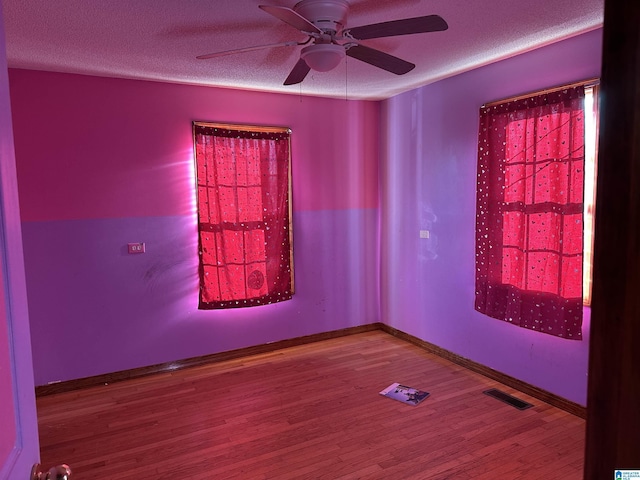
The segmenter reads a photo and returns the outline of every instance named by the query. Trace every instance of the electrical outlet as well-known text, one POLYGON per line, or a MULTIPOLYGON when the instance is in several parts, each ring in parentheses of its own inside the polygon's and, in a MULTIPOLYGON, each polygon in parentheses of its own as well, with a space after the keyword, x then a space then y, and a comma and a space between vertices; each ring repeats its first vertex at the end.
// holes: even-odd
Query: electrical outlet
POLYGON ((420 238, 425 239, 426 239, 430 238, 430 234, 429 230, 420 230, 420 238))
POLYGON ((145 253, 145 244, 146 243, 143 242, 139 243, 128 243, 128 253, 131 254, 145 253))

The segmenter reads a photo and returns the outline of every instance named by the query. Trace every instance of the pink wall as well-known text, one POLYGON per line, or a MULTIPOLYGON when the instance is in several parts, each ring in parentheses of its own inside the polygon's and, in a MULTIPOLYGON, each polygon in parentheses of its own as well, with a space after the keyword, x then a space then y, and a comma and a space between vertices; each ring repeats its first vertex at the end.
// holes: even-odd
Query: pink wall
POLYGON ((377 210, 379 103, 322 99, 160 83, 21 70, 11 70, 10 79, 31 320, 36 384, 72 379, 202 355, 378 321, 377 273, 378 269, 377 210), (294 253, 297 292, 292 300, 281 304, 229 311, 197 311, 197 247, 191 122, 195 120, 288 126, 292 129, 294 253), (127 255, 125 247, 128 242, 146 242, 147 254, 127 255))
POLYGON ((414 90, 384 102, 382 120, 384 135, 381 162, 382 173, 381 202, 382 230, 381 247, 381 318, 392 326, 465 357, 581 404, 586 404, 589 332, 589 310, 585 316, 582 341, 572 341, 530 331, 481 315, 474 310, 475 206, 478 124, 479 107, 485 102, 599 76, 600 68, 601 34, 598 30, 414 90), (430 239, 419 239, 419 230, 430 230, 430 239))
POLYGON ((296 211, 377 208, 377 144, 378 104, 371 102, 333 100, 158 83, 17 70, 10 73, 18 151, 22 217, 24 221, 176 215, 191 215, 193 211, 191 122, 196 120, 288 126, 292 128, 293 169, 296 211))

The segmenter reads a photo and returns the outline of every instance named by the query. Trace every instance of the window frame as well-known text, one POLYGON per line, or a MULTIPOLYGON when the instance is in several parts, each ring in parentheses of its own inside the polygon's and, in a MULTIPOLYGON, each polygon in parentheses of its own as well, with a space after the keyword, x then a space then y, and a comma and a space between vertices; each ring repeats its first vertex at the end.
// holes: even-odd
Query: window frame
POLYGON ((495 105, 553 92, 559 90, 579 86, 585 86, 585 99, 588 93, 592 98, 592 112, 587 112, 588 106, 585 100, 585 115, 592 114, 590 119, 592 129, 590 142, 587 136, 587 128, 588 124, 585 118, 585 183, 583 219, 584 230, 583 236, 583 306, 589 307, 591 303, 593 264, 593 250, 595 235, 595 211, 597 184, 598 145, 599 131, 599 88, 600 78, 593 78, 561 86, 543 89, 495 101, 487 102, 483 107, 495 105), (588 174, 587 167, 588 162, 591 168, 592 187, 589 192, 586 187, 588 174), (585 227, 589 221, 589 230, 585 227), (589 195, 589 203, 587 203, 587 195, 589 195), (591 211, 587 210, 591 205, 591 211))
POLYGON ((593 263, 593 252, 595 233, 595 213, 597 181, 598 146, 599 130, 599 83, 585 85, 585 115, 591 115, 585 119, 585 169, 584 214, 583 267, 583 306, 591 306, 593 263), (589 105, 587 99, 590 95, 589 105), (590 106, 592 111, 587 111, 590 106), (590 130, 589 139, 587 136, 590 130))
MULTIPOLYGON (((281 300, 289 300, 295 292, 294 258, 293 217, 292 166, 291 143, 291 128, 278 126, 266 126, 205 121, 192 121, 192 136, 195 194, 195 210, 198 239, 198 262, 199 278, 202 273, 203 266, 199 203, 198 193, 200 185, 198 173, 197 136, 198 127, 232 130, 244 133, 286 134, 288 145, 287 170, 287 203, 288 207, 287 216, 287 224, 289 247, 288 251, 290 276, 290 287, 288 297, 281 300)), ((202 279, 200 279, 198 297, 198 309, 221 309, 264 305, 277 302, 278 300, 261 303, 261 302, 254 303, 246 299, 222 300, 216 303, 224 304, 224 306, 211 306, 202 300, 202 279)))

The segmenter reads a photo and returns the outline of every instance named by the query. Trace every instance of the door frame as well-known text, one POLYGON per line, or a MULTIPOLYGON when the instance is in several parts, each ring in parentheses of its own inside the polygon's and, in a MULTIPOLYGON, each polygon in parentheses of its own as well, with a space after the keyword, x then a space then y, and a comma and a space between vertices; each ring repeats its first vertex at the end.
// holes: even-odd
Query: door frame
POLYGON ((0 345, 0 349, 8 350, 13 398, 13 408, 0 413, 13 416, 15 420, 15 436, 12 450, 5 459, 0 459, 0 479, 27 479, 34 463, 39 461, 39 446, 29 321, 19 206, 17 177, 9 95, 9 89, 3 16, 0 8, 0 245, 2 290, 0 294, 4 296, 5 311, 0 314, 1 321, 7 321, 7 333, 8 345, 0 345))

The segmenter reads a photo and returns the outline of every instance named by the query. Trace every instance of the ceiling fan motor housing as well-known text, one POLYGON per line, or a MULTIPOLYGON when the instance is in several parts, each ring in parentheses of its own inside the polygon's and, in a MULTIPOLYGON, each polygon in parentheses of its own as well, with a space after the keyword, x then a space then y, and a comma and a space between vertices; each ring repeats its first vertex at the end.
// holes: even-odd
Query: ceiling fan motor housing
POLYGON ((346 0, 302 0, 293 7, 294 11, 308 20, 319 28, 324 31, 332 31, 335 33, 340 32, 346 23, 349 4, 346 0))

